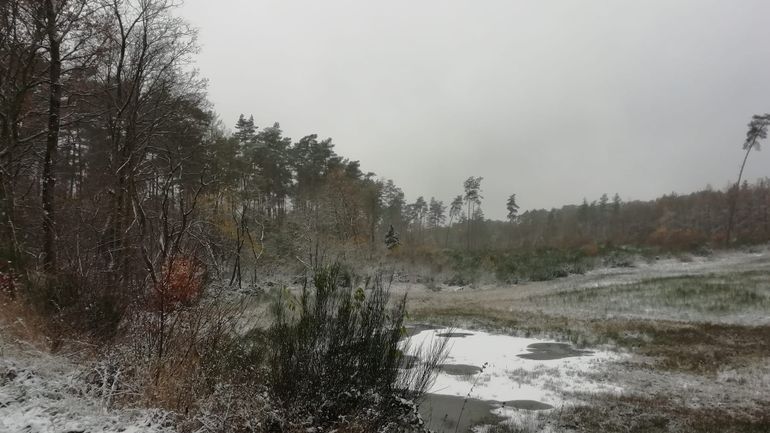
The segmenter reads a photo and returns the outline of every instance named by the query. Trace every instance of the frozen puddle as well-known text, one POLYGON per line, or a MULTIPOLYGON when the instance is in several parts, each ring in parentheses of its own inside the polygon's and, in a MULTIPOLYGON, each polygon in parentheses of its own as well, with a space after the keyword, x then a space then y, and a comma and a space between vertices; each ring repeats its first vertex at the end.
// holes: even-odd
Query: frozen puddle
POLYGON ((449 338, 448 349, 449 353, 421 409, 424 418, 432 430, 464 432, 477 425, 498 423, 534 411, 549 410, 569 403, 567 395, 574 392, 586 393, 619 392, 617 387, 591 379, 589 375, 607 361, 617 358, 616 354, 576 349, 571 345, 554 341, 499 335, 484 332, 456 329, 434 329, 427 326, 412 334, 410 347, 428 347, 440 339, 449 338))

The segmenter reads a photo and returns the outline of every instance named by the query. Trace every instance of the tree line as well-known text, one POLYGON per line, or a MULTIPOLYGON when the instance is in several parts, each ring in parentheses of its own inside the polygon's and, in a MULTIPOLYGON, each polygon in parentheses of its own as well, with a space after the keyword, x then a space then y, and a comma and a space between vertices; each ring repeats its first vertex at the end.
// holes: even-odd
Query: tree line
POLYGON ((173 13, 178 3, 168 0, 14 0, 0 3, 0 211, 2 219, 0 241, 5 259, 16 269, 28 266, 53 274, 61 271, 74 274, 100 285, 137 293, 151 286, 161 291, 164 271, 191 243, 198 202, 217 176, 207 165, 215 136, 212 113, 206 98, 204 82, 190 65, 197 50, 195 30, 173 13))
MULTIPOLYGON (((206 98, 205 83, 191 65, 197 50, 195 30, 173 12, 178 3, 170 0, 13 0, 0 4, 0 244, 6 261, 19 266, 26 263, 50 273, 69 272, 134 294, 164 290, 164 278, 178 261, 199 263, 213 277, 240 284, 273 265, 288 261, 314 267, 328 259, 379 258, 405 250, 445 249, 570 248, 593 244, 650 244, 675 248, 731 240, 750 242, 767 240, 768 182, 742 183, 726 192, 707 189, 690 195, 668 195, 650 202, 623 202, 618 195, 559 209, 519 211, 515 193, 506 202, 508 222, 490 221, 484 217, 482 177, 471 176, 458 184, 458 194, 449 201, 421 196, 410 203, 396 183, 362 170, 360 164, 335 153, 333 140, 313 134, 294 140, 285 136, 278 123, 260 129, 252 117, 240 116, 232 130, 219 120, 206 98)), ((744 148, 747 157, 766 136, 768 115, 753 118, 744 148)))

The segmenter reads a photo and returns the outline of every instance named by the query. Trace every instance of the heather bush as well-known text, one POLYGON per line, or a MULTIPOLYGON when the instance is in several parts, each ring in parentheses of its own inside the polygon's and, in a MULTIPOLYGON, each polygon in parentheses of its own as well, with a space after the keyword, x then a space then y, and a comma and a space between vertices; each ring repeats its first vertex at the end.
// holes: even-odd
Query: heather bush
POLYGON ((424 349, 419 361, 404 354, 410 350, 403 325, 406 314, 404 297, 391 304, 389 293, 381 277, 376 278, 371 291, 341 286, 341 267, 337 265, 316 270, 297 297, 284 289, 274 305, 275 320, 268 335, 271 351, 269 362, 269 386, 274 399, 285 412, 287 419, 302 420, 312 426, 339 426, 353 419, 366 420, 370 429, 379 429, 401 421, 412 428, 419 428, 421 423, 414 404, 427 389, 445 355, 446 338, 436 346, 424 349))

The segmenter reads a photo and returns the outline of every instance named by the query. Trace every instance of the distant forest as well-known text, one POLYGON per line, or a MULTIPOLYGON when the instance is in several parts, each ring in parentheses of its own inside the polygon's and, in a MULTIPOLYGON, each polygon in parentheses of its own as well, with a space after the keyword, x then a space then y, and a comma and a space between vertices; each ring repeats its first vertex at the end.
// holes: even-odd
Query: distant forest
POLYGON ((0 5, 0 244, 5 261, 15 267, 31 266, 51 271, 73 272, 115 287, 129 286, 136 290, 158 283, 175 262, 204 264, 209 273, 231 281, 260 272, 258 263, 275 264, 283 261, 313 265, 325 260, 378 258, 439 250, 527 250, 543 248, 582 249, 588 251, 607 245, 643 245, 675 250, 724 245, 732 229, 731 242, 754 243, 769 240, 768 213, 770 181, 744 182, 729 192, 709 189, 685 195, 667 195, 652 201, 622 202, 617 194, 549 210, 518 211, 515 194, 508 201, 509 221, 488 221, 482 212, 483 177, 458 178, 457 196, 447 200, 419 197, 411 203, 395 183, 363 170, 359 163, 336 153, 332 141, 313 134, 294 140, 284 135, 278 123, 260 129, 251 117, 240 116, 232 132, 218 119, 206 97, 205 82, 191 67, 197 49, 194 30, 173 14, 173 2, 70 2, 67 10, 55 10, 52 2, 16 1, 0 5))

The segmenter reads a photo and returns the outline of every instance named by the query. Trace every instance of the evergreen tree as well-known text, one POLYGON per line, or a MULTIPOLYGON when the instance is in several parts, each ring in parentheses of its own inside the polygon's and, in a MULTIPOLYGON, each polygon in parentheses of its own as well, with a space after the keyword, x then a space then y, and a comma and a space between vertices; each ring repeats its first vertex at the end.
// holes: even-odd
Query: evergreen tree
POLYGON ((741 183, 743 172, 750 152, 755 149, 759 152, 760 148, 759 140, 767 138, 767 131, 770 124, 770 112, 763 115, 754 115, 748 125, 748 129, 745 140, 743 144, 743 150, 745 150, 745 155, 739 173, 738 179, 735 185, 732 189, 729 211, 728 224, 726 238, 727 244, 731 241, 734 219, 735 210, 739 193, 738 188, 741 183))
POLYGON ((387 180, 383 186, 382 194, 382 198, 384 205, 384 224, 392 225, 397 228, 403 228, 405 221, 405 216, 404 216, 406 209, 405 196, 401 188, 397 187, 392 180, 387 180))
POLYGON ((416 200, 413 206, 415 221, 419 229, 421 230, 423 226, 424 222, 425 214, 426 216, 428 210, 428 206, 426 202, 422 196, 419 196, 416 200))
POLYGON ((471 241, 471 222, 474 210, 475 207, 480 206, 482 197, 481 194, 481 185, 482 177, 476 177, 470 176, 464 183, 464 188, 465 194, 463 198, 467 205, 467 247, 470 251, 471 241))
POLYGON ((446 234, 445 247, 448 246, 449 241, 449 237, 453 221, 458 220, 462 214, 463 208, 463 196, 458 194, 453 200, 450 205, 448 229, 446 234))
POLYGON ((247 120, 242 113, 235 125, 236 132, 232 135, 237 138, 241 145, 242 146, 246 146, 254 141, 255 137, 256 129, 253 116, 250 116, 247 120))
POLYGON ((609 201, 608 195, 605 193, 603 193, 599 200, 599 208, 600 212, 603 216, 605 212, 606 212, 609 201))
POLYGON ((578 218, 579 226, 583 235, 587 234, 586 232, 589 225, 590 220, 590 216, 591 210, 588 202, 586 198, 584 198, 581 204, 578 209, 577 218, 578 218))
POLYGON ((619 194, 616 193, 613 197, 612 202, 612 211, 613 215, 617 216, 619 214, 621 206, 622 206, 622 201, 619 195, 619 194))
POLYGON ((390 225, 385 237, 385 245, 388 250, 392 250, 397 247, 400 243, 399 237, 393 226, 394 225, 390 225))
POLYGON ((463 203, 463 199, 462 195, 459 195, 454 198, 452 202, 451 202, 449 215, 450 217, 450 221, 449 225, 451 226, 452 221, 458 219, 462 213, 463 203))
POLYGON ((289 151, 289 163, 294 174, 295 180, 293 187, 293 193, 295 197, 297 207, 302 209, 308 206, 310 201, 316 197, 325 177, 328 172, 331 159, 336 157, 331 139, 319 141, 316 133, 301 138, 289 151))
POLYGON ((247 156, 251 162, 253 168, 259 175, 259 186, 262 193, 261 207, 265 210, 269 217, 276 217, 283 213, 285 205, 285 199, 291 186, 292 176, 288 162, 291 143, 290 138, 284 137, 279 124, 275 122, 272 127, 265 128, 255 136, 255 140, 249 149, 247 156))
POLYGON ((519 206, 516 202, 516 194, 511 194, 508 199, 507 204, 508 215, 507 215, 509 222, 515 222, 518 215, 519 206))
POLYGON ((433 197, 431 197, 429 207, 429 216, 428 218, 429 226, 434 229, 440 226, 444 223, 446 219, 445 212, 446 208, 442 201, 438 201, 433 197))

